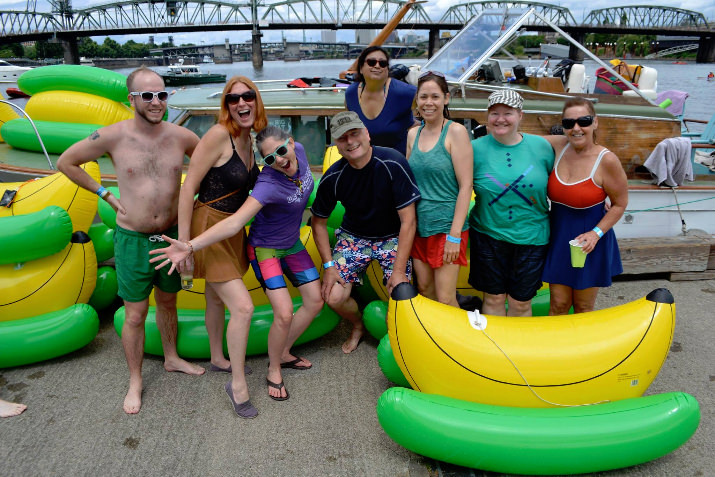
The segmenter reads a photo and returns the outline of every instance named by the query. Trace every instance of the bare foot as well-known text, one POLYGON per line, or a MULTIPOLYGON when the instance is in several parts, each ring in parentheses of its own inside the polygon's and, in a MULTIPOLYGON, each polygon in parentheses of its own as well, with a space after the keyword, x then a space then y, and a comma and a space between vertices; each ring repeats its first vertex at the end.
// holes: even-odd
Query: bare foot
POLYGON ((0 417, 4 418, 7 417, 13 417, 18 415, 25 411, 28 407, 24 404, 14 403, 10 402, 0 399, 0 417))
POLYGON ((177 356, 178 357, 172 358, 165 358, 164 367, 166 371, 171 372, 182 372, 186 374, 193 375, 200 375, 204 374, 206 370, 202 367, 188 362, 184 360, 177 356))
MULTIPOLYGON (((268 393, 270 397, 277 398, 287 398, 287 391, 285 387, 281 387, 277 388, 273 386, 269 385, 268 388, 268 393)), ((269 368, 267 375, 267 380, 277 385, 283 382, 282 376, 280 370, 276 371, 273 371, 269 368)))
POLYGON ((142 387, 141 383, 134 385, 130 383, 129 389, 125 398, 123 406, 124 411, 128 414, 136 414, 140 411, 142 403, 141 399, 142 391, 142 387))
POLYGON ((345 354, 349 354, 357 348, 359 344, 362 339, 364 331, 364 326, 355 326, 352 331, 350 336, 348 340, 342 345, 342 349, 345 354))

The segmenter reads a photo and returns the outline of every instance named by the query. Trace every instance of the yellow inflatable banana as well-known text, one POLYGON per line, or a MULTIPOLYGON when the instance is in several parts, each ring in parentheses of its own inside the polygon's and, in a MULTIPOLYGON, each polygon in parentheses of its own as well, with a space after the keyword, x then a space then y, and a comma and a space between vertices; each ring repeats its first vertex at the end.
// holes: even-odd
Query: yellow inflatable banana
POLYGON ((85 232, 77 232, 73 234, 71 242, 61 251, 47 257, 18 264, 0 265, 0 322, 31 317, 66 308, 77 303, 87 303, 95 287, 97 276, 97 263, 93 244, 85 232))
POLYGON ((55 122, 93 124, 105 126, 124 120, 132 118, 134 114, 130 108, 119 102, 95 95, 76 91, 66 91, 56 90, 54 91, 46 91, 34 94, 28 101, 25 110, 32 119, 38 121, 51 121, 55 122))
POLYGON ((672 295, 665 289, 655 290, 644 298, 617 307, 586 313, 554 317, 503 317, 482 315, 477 325, 475 314, 432 301, 419 295, 410 284, 400 284, 394 291, 388 307, 388 334, 395 358, 402 372, 415 390, 486 404, 521 407, 550 407, 554 404, 577 405, 625 399, 642 395, 658 373, 669 351, 675 325, 675 307, 672 295))
MULTIPOLYGON (((205 301, 204 297, 205 289, 205 279, 194 279, 194 284, 192 290, 181 290, 177 295, 177 308, 182 309, 205 309, 205 301)), ((254 306, 264 305, 269 303, 268 299, 260 285, 250 265, 247 271, 243 278, 243 281, 249 292, 254 306)), ((312 235, 312 230, 310 226, 302 226, 300 233, 300 237, 305 247, 319 271, 322 272, 322 268, 320 265, 322 262, 312 235)), ((300 297, 299 291, 287 280, 288 288, 291 297, 300 297)), ((156 306, 153 291, 150 297, 150 306, 156 306)))
MULTIPOLYGON (((11 190, 20 188, 10 208, 0 207, 0 217, 29 214, 43 209, 51 204, 61 207, 67 211, 72 221, 73 231, 87 231, 92 223, 97 212, 97 196, 73 183, 68 177, 58 171, 57 173, 24 184, 19 182, 13 183, 4 183, 3 188, 11 190)), ((94 179, 100 182, 100 173, 98 164, 94 161, 86 163, 81 167, 94 179)))

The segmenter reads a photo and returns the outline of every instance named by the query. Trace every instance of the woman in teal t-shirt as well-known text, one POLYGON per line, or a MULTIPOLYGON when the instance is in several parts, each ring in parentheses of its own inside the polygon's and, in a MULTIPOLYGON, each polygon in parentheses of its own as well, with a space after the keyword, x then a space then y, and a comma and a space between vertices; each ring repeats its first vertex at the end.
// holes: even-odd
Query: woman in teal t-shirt
POLYGON ((509 89, 491 93, 488 104, 488 135, 473 141, 474 161, 474 187, 476 202, 469 216, 471 261, 469 283, 475 288, 485 293, 482 312, 489 314, 505 316, 507 301, 509 316, 531 316, 531 300, 542 285, 541 277, 549 241, 549 226, 547 192, 547 181, 554 164, 554 152, 549 142, 541 136, 520 133, 518 129, 522 116, 523 97, 509 89))
POLYGON ((423 125, 409 130, 407 144, 407 156, 421 194, 421 199, 417 204, 417 232, 411 253, 419 291, 424 296, 457 307, 456 286, 460 266, 467 266, 466 253, 468 235, 466 221, 472 189, 471 184, 473 161, 468 132, 463 125, 452 122, 449 118, 448 104, 449 100, 448 86, 443 75, 438 72, 427 71, 419 77, 416 99, 417 113, 423 120, 423 125))

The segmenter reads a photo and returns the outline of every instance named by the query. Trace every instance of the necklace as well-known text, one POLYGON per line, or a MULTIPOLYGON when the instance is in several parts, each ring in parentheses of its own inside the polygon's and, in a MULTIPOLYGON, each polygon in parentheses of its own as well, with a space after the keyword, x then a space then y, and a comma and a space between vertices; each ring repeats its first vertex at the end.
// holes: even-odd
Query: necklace
POLYGON ((286 175, 286 178, 297 186, 302 197, 303 191, 303 184, 301 178, 295 179, 286 175))

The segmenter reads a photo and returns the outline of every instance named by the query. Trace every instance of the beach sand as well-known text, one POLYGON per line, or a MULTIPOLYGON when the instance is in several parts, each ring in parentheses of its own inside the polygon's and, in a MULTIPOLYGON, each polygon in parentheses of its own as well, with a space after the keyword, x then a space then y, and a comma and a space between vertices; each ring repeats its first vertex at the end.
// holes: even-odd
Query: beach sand
MULTIPOLYGON (((99 334, 89 346, 61 358, 22 367, 0 370, 0 398, 29 405, 21 416, 0 420, 0 476, 128 475, 357 476, 500 475, 442 464, 412 453, 392 441, 380 428, 374 409, 379 395, 390 386, 377 365, 375 339, 367 338, 352 355, 343 355, 340 346, 350 331, 345 323, 323 338, 294 349, 313 362, 313 368, 307 371, 285 370, 284 379, 291 396, 287 402, 273 402, 267 395, 265 380, 267 356, 250 357, 247 361, 255 372, 247 378, 253 401, 261 414, 253 421, 236 418, 223 388, 229 375, 209 372, 199 377, 164 372, 161 357, 145 357, 143 407, 139 415, 127 416, 122 410, 128 375, 120 340, 113 329, 111 313, 103 312, 99 334)), ((689 392, 699 401, 702 415, 699 429, 687 443, 667 456, 639 466, 595 474, 605 476, 706 476, 715 473, 714 337, 715 281, 670 282, 664 279, 620 281, 599 294, 597 309, 614 306, 642 297, 655 288, 667 287, 676 298, 677 320, 673 345, 665 364, 647 394, 675 391, 689 392)), ((197 362, 208 369, 208 361, 197 362)))

